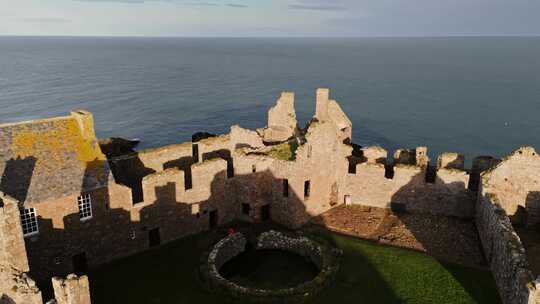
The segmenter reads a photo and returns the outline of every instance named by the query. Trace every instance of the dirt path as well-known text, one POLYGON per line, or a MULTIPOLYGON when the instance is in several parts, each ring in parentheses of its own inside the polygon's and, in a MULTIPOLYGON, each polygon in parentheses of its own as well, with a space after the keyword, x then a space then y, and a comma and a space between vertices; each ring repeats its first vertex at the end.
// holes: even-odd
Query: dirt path
POLYGON ((312 223, 323 226, 334 231, 378 242, 383 244, 412 249, 422 251, 441 260, 453 262, 468 266, 479 267, 486 267, 477 231, 473 221, 449 217, 426 214, 394 213, 388 209, 360 206, 339 206, 313 219, 312 223))

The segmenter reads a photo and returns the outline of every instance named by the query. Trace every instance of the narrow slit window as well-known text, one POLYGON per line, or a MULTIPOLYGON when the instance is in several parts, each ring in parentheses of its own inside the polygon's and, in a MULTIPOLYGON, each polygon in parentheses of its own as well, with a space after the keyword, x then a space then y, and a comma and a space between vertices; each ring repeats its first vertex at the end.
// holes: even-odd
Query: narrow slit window
POLYGON ((192 189, 193 187, 192 174, 191 165, 184 170, 184 189, 187 190, 192 189))
POLYGON ((289 195, 289 186, 288 181, 287 179, 283 179, 283 195, 284 197, 288 197, 289 195))
POLYGON ((308 180, 309 181, 305 181, 304 186, 304 197, 307 198, 310 196, 310 181, 308 180))
POLYGON ((393 179, 395 171, 394 170, 394 166, 390 164, 386 164, 388 165, 385 165, 385 178, 389 179, 393 179))
POLYGON ((348 166, 348 173, 351 174, 356 174, 356 163, 350 162, 348 166))
POLYGON ((252 173, 255 173, 256 171, 256 165, 252 165, 252 173))
POLYGON ((81 221, 87 220, 92 218, 92 209, 91 198, 90 194, 82 194, 82 195, 78 197, 79 216, 81 221))
POLYGON ((234 167, 232 159, 228 159, 230 160, 227 160, 227 178, 233 178, 234 176, 234 167))
POLYGON ((192 144, 192 158, 194 163, 198 163, 199 161, 199 153, 198 144, 192 144))
POLYGON ((37 214, 35 208, 26 208, 21 210, 21 216, 20 214, 22 227, 24 237, 34 235, 39 233, 37 217, 37 214))

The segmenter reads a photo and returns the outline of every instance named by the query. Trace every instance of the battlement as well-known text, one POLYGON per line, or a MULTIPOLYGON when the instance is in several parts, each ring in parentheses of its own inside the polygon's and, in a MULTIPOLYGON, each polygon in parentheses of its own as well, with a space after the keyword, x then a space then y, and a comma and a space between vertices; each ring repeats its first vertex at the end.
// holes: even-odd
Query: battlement
MULTIPOLYGON (((457 152, 445 152, 430 162, 427 146, 390 152, 381 147, 361 147, 352 143, 352 123, 327 89, 318 89, 315 96, 316 112, 306 128, 299 128, 294 107, 294 93, 284 92, 269 110, 267 127, 251 131, 234 124, 227 134, 217 135, 201 133, 188 142, 150 149, 105 156, 97 143, 92 114, 82 110, 72 112, 70 116, 12 124, 0 125, 0 168, 8 178, 2 178, 0 189, 7 194, 0 197, 0 236, 0 265, 8 265, 41 280, 64 276, 142 251, 152 247, 238 220, 255 223, 270 220, 294 229, 339 205, 358 205, 388 209, 395 213, 428 214, 460 218, 466 221, 483 220, 479 231, 485 248, 498 240, 510 220, 531 225, 540 223, 539 185, 540 159, 532 147, 522 147, 501 160, 483 155, 472 160, 472 168, 465 168, 465 157, 457 152), (35 217, 30 224, 40 228, 32 233, 22 231, 19 207, 24 211, 31 208, 35 217), (494 206, 500 206, 506 215, 502 217, 494 206), (491 201, 487 197, 497 197, 497 202, 491 201), (520 217, 524 210, 530 216, 520 217)), ((90 303, 84 291, 89 288, 87 277, 70 276, 65 279, 54 279, 53 284, 58 303, 90 303)), ((500 286, 513 286, 510 292, 523 292, 522 281, 517 282, 517 277, 500 275, 496 266, 514 274, 527 267, 513 267, 512 256, 500 254, 490 263, 500 286)), ((114 140, 106 143, 108 151, 124 151, 114 147, 114 140)), ((509 296, 507 303, 528 303, 511 301, 509 296)))

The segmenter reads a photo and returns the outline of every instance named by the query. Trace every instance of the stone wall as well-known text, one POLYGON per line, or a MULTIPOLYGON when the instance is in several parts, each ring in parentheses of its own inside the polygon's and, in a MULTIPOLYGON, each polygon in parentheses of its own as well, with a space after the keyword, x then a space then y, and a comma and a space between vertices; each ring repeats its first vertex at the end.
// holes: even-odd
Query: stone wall
POLYGON ((499 205, 499 201, 496 196, 487 194, 483 191, 478 201, 476 213, 476 223, 485 255, 498 287, 499 292, 504 303, 511 304, 526 304, 524 303, 536 304, 540 299, 537 283, 534 279, 533 275, 529 268, 524 248, 509 219, 504 209, 499 205))
POLYGON ((256 248, 259 249, 269 249, 289 251, 307 258, 317 267, 320 272, 324 266, 323 250, 320 245, 312 241, 306 237, 291 237, 283 234, 283 233, 271 230, 263 233, 258 237, 256 248))
POLYGON ((87 276, 78 276, 71 274, 73 275, 68 275, 66 279, 56 277, 52 278, 52 282, 55 295, 55 304, 91 304, 89 282, 87 276))
POLYGON ((42 304, 41 293, 32 279, 27 274, 29 267, 26 255, 26 251, 23 238, 20 220, 20 215, 17 201, 7 196, 0 192, 0 291, 0 304, 7 304, 21 303, 34 304, 42 304))
POLYGON ((526 224, 527 218, 527 213, 531 208, 535 209, 540 203, 538 195, 540 190, 540 158, 533 147, 521 147, 506 157, 496 166, 490 170, 484 173, 482 181, 484 190, 487 193, 495 194, 500 201, 500 205, 516 224, 526 224))
POLYGON ((522 147, 512 153, 495 166, 482 174, 476 213, 476 222, 483 248, 504 303, 535 303, 540 302, 539 286, 530 270, 524 248, 519 237, 512 226, 512 220, 517 224, 525 224, 528 218, 527 214, 531 206, 536 206, 538 197, 536 193, 540 190, 538 173, 540 168, 540 159, 534 149, 530 147, 522 147))
POLYGON ((144 150, 136 154, 144 166, 144 167, 149 168, 157 172, 172 167, 183 168, 193 162, 191 161, 192 155, 192 142, 185 142, 185 143, 170 145, 158 148, 144 150))
POLYGON ((268 120, 267 127, 262 131, 263 137, 265 142, 273 143, 274 142, 282 142, 294 136, 297 128, 297 123, 294 105, 294 93, 290 92, 283 92, 277 102, 275 106, 268 111, 268 120))
POLYGON ((133 205, 131 200, 130 189, 125 186, 112 183, 106 188, 96 190, 89 193, 92 200, 92 218, 84 221, 80 220, 78 212, 77 195, 63 197, 46 203, 27 207, 35 207, 39 218, 39 234, 25 238, 32 276, 43 281, 54 275, 66 275, 75 271, 72 260, 74 256, 83 254, 90 268, 106 262, 145 250, 150 246, 149 233, 154 229, 159 229, 160 242, 165 243, 195 233, 210 229, 210 213, 214 211, 216 215, 216 225, 221 225, 237 218, 241 207, 234 203, 234 193, 231 180, 226 177, 227 163, 224 159, 213 159, 192 165, 193 188, 185 190, 183 182, 183 171, 173 168, 147 175, 142 182, 145 198, 143 202, 133 205))
MULTIPOLYGON (((151 246, 167 242, 237 220, 256 222, 271 219, 290 228, 300 227, 312 218, 344 202, 421 213, 430 213, 470 218, 475 214, 474 191, 481 172, 498 162, 491 158, 474 159, 471 175, 463 169, 464 159, 459 153, 446 153, 437 158, 437 166, 430 166, 426 147, 398 150, 390 161, 387 151, 380 147, 359 147, 350 143, 352 124, 335 100, 331 100, 327 89, 319 89, 317 93, 315 116, 306 129, 298 130, 294 110, 294 95, 285 92, 270 111, 267 129, 256 132, 233 125, 230 133, 197 141, 146 150, 109 159, 110 173, 103 159, 82 178, 70 178, 70 184, 78 184, 83 193, 91 194, 93 218, 81 221, 77 203, 78 192, 58 190, 54 198, 39 202, 25 201, 25 208, 34 207, 38 212, 39 234, 24 239, 19 231, 12 231, 13 227, 20 227, 18 217, 0 215, 0 234, 7 237, 0 239, 0 262, 4 274, 15 278, 32 294, 32 282, 25 278, 29 262, 31 276, 40 281, 47 280, 54 275, 66 275, 75 271, 73 257, 83 255, 89 268, 145 250, 151 246), (285 160, 267 153, 273 148, 264 143, 283 143, 284 139, 294 151, 292 159, 285 160), (27 255, 29 260, 16 258, 27 255), (22 252, 25 244, 28 254, 22 252)), ((496 167, 485 174, 482 195, 494 194, 502 208, 516 222, 540 223, 540 159, 532 148, 521 148, 496 167)), ((497 272, 499 284, 510 286, 504 297, 521 297, 525 266, 507 257, 503 251, 516 243, 506 238, 510 228, 494 205, 482 202, 476 213, 479 218, 481 235, 493 269, 503 269, 514 274, 507 277, 497 272)), ((95 139, 91 117, 88 112, 74 112, 71 117, 58 119, 70 122, 70 134, 87 146, 95 139)), ((2 213, 19 211, 12 204, 3 202, 2 213)), ((92 150, 89 155, 102 157, 100 151, 92 150)))
MULTIPOLYGON (((475 198, 474 193, 468 190, 469 176, 467 172, 462 170, 441 168, 437 170, 436 177, 433 183, 426 182, 426 167, 398 163, 392 169, 390 177, 384 164, 367 161, 356 165, 356 173, 347 175, 346 194, 350 196, 351 203, 382 208, 390 208, 394 206, 398 209, 405 211, 446 215, 470 218, 474 217, 474 206, 475 198)), ((402 160, 406 158, 402 155, 402 160)))

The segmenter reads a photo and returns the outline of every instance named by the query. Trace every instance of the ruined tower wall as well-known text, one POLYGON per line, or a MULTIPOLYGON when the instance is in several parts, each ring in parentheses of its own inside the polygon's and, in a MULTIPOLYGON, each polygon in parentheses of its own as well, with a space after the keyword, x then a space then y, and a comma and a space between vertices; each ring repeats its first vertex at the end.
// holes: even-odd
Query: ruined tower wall
POLYGON ((311 217, 321 214, 343 201, 344 183, 343 177, 348 167, 347 155, 350 155, 352 149, 341 142, 341 131, 331 119, 324 122, 311 122, 306 137, 306 143, 296 149, 296 158, 295 162, 276 161, 272 169, 275 180, 273 184, 273 196, 274 204, 272 208, 272 218, 278 222, 290 227, 298 227, 306 223, 311 217), (287 179, 289 188, 287 198, 283 194, 283 179, 287 179))
POLYGON ((26 273, 29 269, 25 246, 20 221, 20 215, 17 201, 7 196, 0 192, 0 288, 0 303, 17 303, 42 304, 41 293, 35 283, 26 273))
POLYGON ((71 274, 65 279, 57 277, 52 278, 52 282, 55 296, 56 304, 91 304, 89 282, 87 276, 78 276, 71 274))
POLYGON ((0 252, 0 265, 16 269, 23 272, 28 271, 29 267, 26 255, 26 249, 23 239, 18 202, 0 192, 0 248, 3 248, 0 252))
POLYGON ((484 173, 482 180, 484 191, 496 195, 501 206, 509 216, 511 216, 515 222, 522 224, 526 224, 528 220, 535 220, 540 214, 540 174, 540 158, 535 150, 531 147, 521 147, 502 160, 496 167, 484 173), (526 218, 529 214, 529 219, 526 218))
POLYGON ((263 141, 261 136, 257 132, 247 129, 245 129, 237 125, 231 126, 230 137, 230 146, 233 151, 240 148, 244 148, 248 147, 255 148, 260 148, 264 147, 263 141))
POLYGON ((263 155, 245 154, 238 150, 234 157, 235 171, 235 177, 232 179, 234 195, 236 201, 232 204, 236 204, 239 208, 243 208, 239 214, 238 219, 249 222, 262 221, 264 217, 261 210, 265 206, 269 206, 273 203, 272 194, 272 184, 275 179, 272 169, 273 164, 275 160, 273 158, 263 155))

